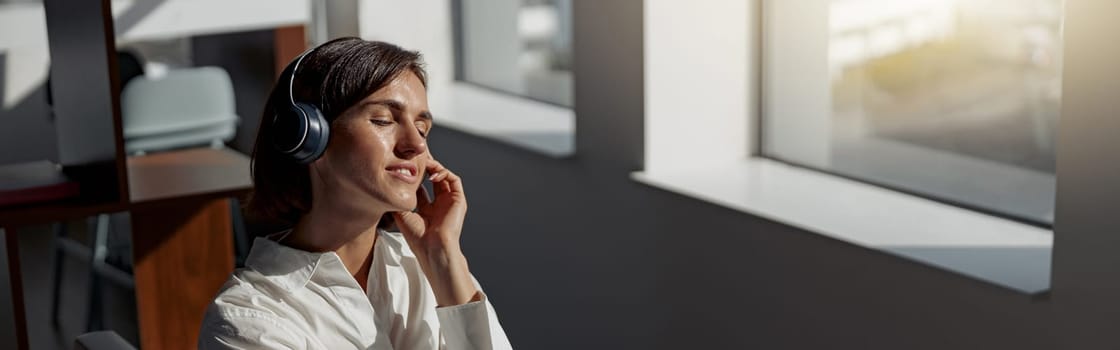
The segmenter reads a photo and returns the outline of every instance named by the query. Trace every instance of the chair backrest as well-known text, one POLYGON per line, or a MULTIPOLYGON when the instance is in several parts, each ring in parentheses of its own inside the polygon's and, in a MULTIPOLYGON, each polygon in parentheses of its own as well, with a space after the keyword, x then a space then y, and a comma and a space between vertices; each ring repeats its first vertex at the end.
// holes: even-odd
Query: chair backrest
POLYGON ((215 123, 235 123, 237 119, 233 86, 228 73, 219 67, 199 67, 195 68, 170 70, 165 76, 158 78, 143 76, 135 78, 125 87, 121 97, 123 129, 126 140, 131 137, 165 133, 209 126, 215 123))
POLYGON ((113 331, 97 331, 87 333, 80 335, 75 339, 74 346, 74 350, 135 350, 137 349, 113 331))

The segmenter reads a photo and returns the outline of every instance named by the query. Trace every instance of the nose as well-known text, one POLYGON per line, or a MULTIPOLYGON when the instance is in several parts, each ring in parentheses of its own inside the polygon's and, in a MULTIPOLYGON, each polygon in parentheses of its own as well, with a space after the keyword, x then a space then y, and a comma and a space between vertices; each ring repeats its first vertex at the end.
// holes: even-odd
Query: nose
POLYGON ((398 139, 393 152, 401 159, 410 159, 426 152, 427 148, 426 140, 415 127, 402 127, 398 133, 398 139))

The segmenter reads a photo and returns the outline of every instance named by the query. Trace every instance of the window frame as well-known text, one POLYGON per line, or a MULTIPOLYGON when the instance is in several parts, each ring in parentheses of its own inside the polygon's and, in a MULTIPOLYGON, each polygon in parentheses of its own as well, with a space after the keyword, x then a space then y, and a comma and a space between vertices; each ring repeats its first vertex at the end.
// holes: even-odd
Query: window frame
POLYGON ((977 204, 970 203, 934 193, 923 193, 914 189, 891 184, 816 166, 795 160, 785 158, 776 154, 764 152, 767 135, 766 130, 767 90, 764 85, 767 80, 767 55, 763 54, 766 46, 765 38, 767 25, 765 16, 767 3, 781 0, 750 0, 755 7, 755 14, 752 19, 756 25, 751 30, 752 44, 755 54, 751 57, 754 61, 756 76, 751 78, 751 84, 756 87, 756 93, 749 97, 758 106, 751 118, 753 136, 755 141, 748 150, 753 157, 769 159, 789 165, 823 173, 853 181, 862 183, 945 204, 970 210, 983 214, 1017 222, 1053 231, 1053 223, 1012 214, 977 204))
MULTIPOLYGON (((450 0, 452 12, 451 14, 452 22, 454 62, 454 76, 456 81, 461 84, 471 85, 479 89, 487 90, 497 94, 504 94, 511 97, 525 99, 566 109, 574 109, 574 100, 573 106, 569 106, 535 97, 505 90, 467 79, 465 71, 466 67, 463 52, 465 52, 465 35, 462 29, 464 25, 463 11, 462 9, 464 0, 450 0)), ((571 89, 574 90, 574 84, 572 84, 571 89)))
POLYGON ((743 2, 701 0, 682 5, 671 2, 644 2, 645 117, 645 169, 631 174, 633 180, 669 191, 938 268, 1033 296, 1050 289, 1050 264, 1053 242, 1052 230, 981 213, 822 172, 794 166, 761 156, 762 70, 762 0, 743 2), (703 101, 707 104, 682 106, 679 101, 703 101), (689 123, 679 123, 681 113, 687 113, 689 123), (703 52, 707 55, 682 55, 678 52, 703 52), (679 86, 704 86, 708 89, 687 89, 679 86), (681 159, 689 160, 688 167, 679 167, 681 159), (1014 254, 985 254, 1000 250, 1014 254), (687 148, 678 140, 688 140, 687 148))

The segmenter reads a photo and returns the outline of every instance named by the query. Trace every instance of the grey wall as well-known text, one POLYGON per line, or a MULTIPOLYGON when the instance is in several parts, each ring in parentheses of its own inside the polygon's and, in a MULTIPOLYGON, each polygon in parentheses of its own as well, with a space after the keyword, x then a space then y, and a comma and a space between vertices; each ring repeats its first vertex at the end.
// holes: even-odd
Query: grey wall
MULTIPOLYGON (((640 166, 642 145, 641 46, 641 1, 637 0, 576 1, 575 61, 576 67, 577 156, 572 159, 553 159, 444 128, 433 132, 431 147, 436 157, 463 177, 471 206, 462 241, 473 271, 484 285, 515 347, 527 349, 707 348, 754 349, 1057 349, 1058 335, 1050 301, 1030 297, 961 276, 629 181, 628 172, 640 166)), ((689 140, 680 140, 680 147, 690 147, 689 140)))
POLYGON ((474 272, 488 292, 514 345, 527 349, 757 348, 936 349, 1055 349, 1049 305, 1019 294, 939 270, 631 182, 623 171, 604 171, 582 159, 554 160, 451 130, 434 131, 430 147, 440 160, 463 176, 471 207, 462 242, 474 272))
POLYGON ((191 43, 194 66, 216 66, 224 68, 231 76, 235 92, 236 111, 240 119, 236 136, 228 145, 245 154, 250 154, 263 109, 275 79, 274 56, 274 32, 270 30, 260 30, 235 33, 208 35, 193 37, 191 43))

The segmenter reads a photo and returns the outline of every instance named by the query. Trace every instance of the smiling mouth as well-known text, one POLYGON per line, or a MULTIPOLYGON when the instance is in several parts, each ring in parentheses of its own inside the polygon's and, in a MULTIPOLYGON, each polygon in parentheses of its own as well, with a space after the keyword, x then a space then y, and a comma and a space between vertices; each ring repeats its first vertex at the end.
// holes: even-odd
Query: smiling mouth
POLYGON ((416 169, 410 166, 406 165, 400 165, 396 166, 392 166, 385 169, 392 174, 392 176, 407 183, 412 184, 416 183, 418 178, 416 174, 416 169))

